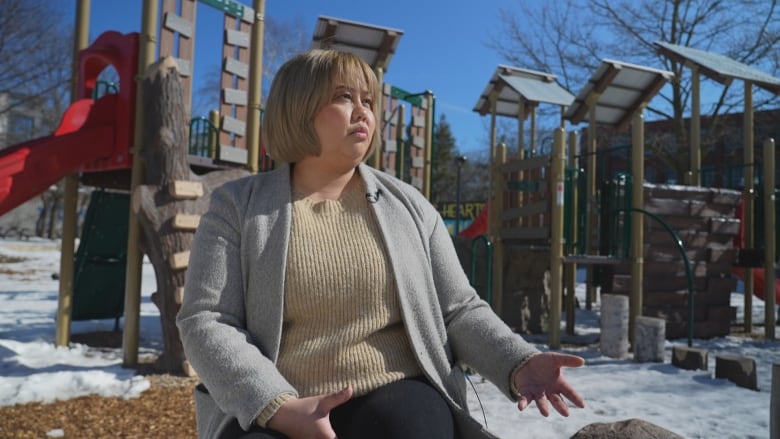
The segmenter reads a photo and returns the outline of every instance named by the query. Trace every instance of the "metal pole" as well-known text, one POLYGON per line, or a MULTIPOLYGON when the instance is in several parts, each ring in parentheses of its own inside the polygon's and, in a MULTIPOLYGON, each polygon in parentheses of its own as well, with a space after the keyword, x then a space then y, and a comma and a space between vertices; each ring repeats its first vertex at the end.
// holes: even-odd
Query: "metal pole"
MULTIPOLYGON (((754 155, 755 151, 752 83, 745 80, 744 91, 744 144, 743 149, 744 165, 744 183, 743 202, 744 222, 742 226, 744 231, 744 249, 754 249, 755 245, 754 215, 755 205, 755 160, 754 155)), ((753 275, 754 271, 752 267, 745 267, 744 286, 744 330, 748 333, 752 332, 752 300, 754 292, 754 280, 753 275)))
POLYGON ((251 33, 250 70, 248 97, 247 132, 248 163, 249 171, 254 174, 259 171, 260 132, 262 101, 262 89, 263 56, 265 13, 265 0, 254 0, 253 4, 255 15, 251 33))
MULTIPOLYGON (((568 144, 569 148, 568 159, 568 167, 575 170, 571 180, 572 185, 569 190, 571 194, 571 204, 570 208, 571 216, 569 220, 571 225, 570 234, 570 242, 566 242, 567 250, 572 254, 576 254, 576 244, 578 239, 577 228, 578 210, 577 199, 578 188, 577 181, 579 173, 576 170, 578 166, 577 159, 577 135, 576 131, 569 132, 568 144)), ((576 297, 575 299, 577 264, 575 263, 565 264, 566 292, 567 290, 566 305, 566 332, 570 335, 575 335, 575 319, 576 297)))
MULTIPOLYGON (((637 318, 642 315, 643 299, 643 253, 644 247, 643 230, 643 219, 641 211, 632 211, 631 216, 631 270, 632 288, 629 299, 629 342, 633 349, 635 345, 636 325, 637 318)), ((639 107, 633 118, 632 129, 632 174, 633 178, 632 191, 632 208, 639 209, 644 209, 644 128, 643 107, 639 107)))
POLYGON ((775 144, 774 139, 770 138, 763 143, 764 151, 764 219, 765 253, 765 286, 764 290, 765 308, 765 336, 767 340, 774 340, 776 336, 775 332, 776 320, 775 307, 776 303, 775 290, 775 265, 776 257, 775 224, 775 144))
POLYGON ((772 365, 772 374, 769 415, 770 431, 770 439, 780 439, 780 413, 780 363, 772 365))
POLYGON ((563 226, 565 154, 565 130, 559 127, 556 131, 551 159, 551 175, 553 195, 551 210, 551 228, 550 237, 551 241, 550 256, 550 289, 549 346, 552 350, 560 348, 560 332, 563 280, 562 276, 563 262, 563 226))
MULTIPOLYGON (((77 224, 77 214, 79 174, 72 174, 65 177, 63 181, 63 211, 62 234, 60 256, 60 276, 57 315, 56 313, 55 345, 61 347, 69 345, 72 316, 72 308, 74 277, 74 265, 75 243, 77 224)), ((77 3, 72 70, 71 95, 70 100, 74 103, 77 99, 77 86, 79 79, 79 69, 78 60, 80 51, 88 46, 89 24, 91 0, 78 0, 77 3)))
MULTIPOLYGON (((130 208, 128 229, 127 262, 124 313, 125 323, 123 334, 123 367, 134 367, 138 361, 138 347, 140 312, 142 259, 143 255, 140 248, 141 230, 139 220, 135 212, 130 208)), ((144 0, 142 12, 142 21, 139 50, 138 71, 137 77, 136 110, 134 118, 134 140, 130 190, 132 194, 143 181, 143 164, 141 154, 143 148, 144 134, 143 114, 144 110, 142 81, 148 66, 154 62, 156 45, 158 0, 144 0)))
MULTIPOLYGON (((597 122, 597 104, 600 94, 591 94, 587 99, 589 122, 588 124, 587 163, 586 179, 587 177, 586 193, 585 236, 583 236, 585 250, 586 254, 596 254, 593 248, 595 241, 593 237, 594 230, 598 230, 598 224, 596 207, 598 206, 596 182, 597 182, 597 138, 596 140, 597 132, 596 128, 597 122)), ((586 265, 586 309, 591 311, 592 303, 596 300, 595 293, 595 279, 593 265, 586 265)))

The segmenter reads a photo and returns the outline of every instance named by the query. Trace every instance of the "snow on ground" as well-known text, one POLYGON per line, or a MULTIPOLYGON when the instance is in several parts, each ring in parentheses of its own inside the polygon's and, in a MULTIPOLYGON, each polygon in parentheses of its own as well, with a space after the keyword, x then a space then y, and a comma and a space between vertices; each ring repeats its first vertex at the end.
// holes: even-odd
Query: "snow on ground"
MULTIPOLYGON (((654 423, 689 438, 769 438, 769 413, 773 363, 780 365, 780 342, 756 338, 732 336, 708 340, 693 340, 693 347, 708 349, 709 367, 708 371, 686 371, 670 365, 671 348, 676 345, 687 345, 687 339, 667 341, 665 363, 638 363, 629 358, 620 360, 602 356, 598 349, 598 302, 591 311, 577 310, 576 340, 579 347, 566 347, 564 351, 583 356, 587 362, 584 368, 566 370, 565 374, 586 400, 586 409, 573 409, 569 418, 553 415, 544 419, 533 406, 522 413, 492 386, 477 376, 472 376, 469 402, 473 415, 501 437, 567 438, 587 424, 638 418, 654 423), (722 354, 747 356, 756 360, 759 392, 741 388, 726 380, 714 378, 715 357, 722 354)), ((59 271, 59 242, 37 239, 25 241, 0 239, 0 406, 37 401, 47 402, 90 394, 136 397, 149 387, 149 381, 122 367, 122 351, 90 348, 76 343, 65 349, 53 346, 59 283, 51 275, 59 271)), ((152 355, 162 348, 159 313, 148 297, 156 289, 152 267, 145 261, 143 271, 140 341, 140 355, 152 355)), ((72 323, 72 333, 113 330, 114 323, 113 319, 72 323)), ((753 302, 755 334, 763 335, 764 303, 756 298, 753 302)), ((743 314, 743 295, 732 293, 732 305, 738 309, 738 320, 743 314)), ((541 349, 546 350, 545 337, 529 337, 541 349)))

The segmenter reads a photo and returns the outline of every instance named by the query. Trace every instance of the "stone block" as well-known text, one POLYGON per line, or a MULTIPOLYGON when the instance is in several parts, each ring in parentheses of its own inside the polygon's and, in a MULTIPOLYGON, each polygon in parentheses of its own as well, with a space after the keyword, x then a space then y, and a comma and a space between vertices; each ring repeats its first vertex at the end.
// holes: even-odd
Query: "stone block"
POLYGON ((646 439, 656 439, 660 438, 675 439, 682 439, 683 437, 671 431, 650 422, 639 419, 629 419, 621 421, 609 423, 595 423, 587 425, 574 434, 570 439, 594 439, 617 438, 646 439))
POLYGON ((672 353, 672 364, 679 368, 689 370, 708 370, 708 351, 705 349, 701 349, 683 346, 674 346, 672 353))
POLYGON ((636 319, 636 330, 635 335, 634 358, 636 362, 664 362, 665 335, 665 319, 645 316, 638 316, 636 319))
POLYGON ((734 383, 738 386, 754 390, 758 390, 757 383, 757 373, 755 360, 751 358, 739 356, 721 355, 723 356, 716 356, 715 378, 724 378, 734 383))

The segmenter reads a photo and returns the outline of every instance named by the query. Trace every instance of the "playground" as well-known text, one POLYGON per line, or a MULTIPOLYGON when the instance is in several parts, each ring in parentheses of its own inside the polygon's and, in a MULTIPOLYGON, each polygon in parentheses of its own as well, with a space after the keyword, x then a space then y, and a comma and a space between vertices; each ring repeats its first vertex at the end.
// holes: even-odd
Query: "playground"
MULTIPOLYGON (((0 437, 56 437, 60 429, 66 437, 108 437, 120 432, 131 437, 135 432, 144 437, 193 437, 194 427, 191 392, 195 379, 145 372, 150 357, 159 350, 162 343, 158 310, 149 297, 156 288, 151 263, 143 263, 141 318, 140 364, 137 370, 122 368, 117 336, 112 338, 113 319, 75 322, 73 331, 79 343, 69 350, 55 349, 50 342, 54 328, 57 282, 50 278, 59 258, 57 242, 45 240, 14 241, 0 239, 0 268, 4 281, 0 285, 0 355, 3 372, 0 378, 0 437), (89 348, 84 343, 91 343, 102 347, 89 348)), ((569 418, 557 417, 543 418, 531 411, 521 413, 488 383, 483 383, 478 375, 471 378, 477 393, 469 389, 470 407, 476 419, 485 422, 502 438, 515 438, 519 427, 527 437, 550 439, 569 437, 585 425, 595 422, 614 422, 632 418, 641 418, 688 438, 731 437, 735 438, 766 437, 772 364, 778 362, 780 343, 760 341, 761 330, 753 334, 739 334, 708 340, 695 339, 695 346, 710 350, 710 371, 682 370, 670 364, 672 342, 666 344, 664 363, 639 363, 629 359, 614 359, 601 355, 597 344, 565 345, 562 350, 584 356, 588 362, 585 368, 567 371, 572 383, 587 396, 587 408, 573 411, 569 418), (741 388, 726 380, 712 378, 715 355, 737 353, 756 358, 759 392, 741 388)), ((600 332, 597 305, 592 311, 578 310, 576 331, 584 340, 593 342, 600 332)), ((753 311, 756 322, 762 321, 763 308, 756 306, 753 311)), ((741 314, 741 295, 733 294, 732 301, 741 314)), ((545 338, 532 339, 544 350, 545 338)), ((577 296, 584 301, 584 290, 580 289, 577 296)))
MULTIPOLYGON (((569 437, 588 424, 641 419, 686 437, 732 436, 761 438, 775 420, 767 409, 780 401, 780 344, 776 339, 780 283, 776 278, 775 139, 756 139, 746 128, 742 187, 703 186, 701 158, 692 152, 687 185, 657 185, 645 183, 645 109, 661 88, 675 79, 671 72, 605 59, 578 95, 561 88, 553 74, 499 64, 478 98, 473 112, 490 117, 490 180, 494 195, 484 206, 468 205, 471 270, 472 285, 503 319, 541 349, 571 352, 586 358, 588 367, 566 373, 589 405, 569 418, 543 419, 530 412, 520 413, 479 376, 471 376, 470 405, 473 416, 502 437, 513 438, 518 424, 533 437, 569 437), (598 129, 622 131, 630 137, 623 168, 604 170, 598 129), (561 121, 546 151, 538 147, 536 120, 539 105, 555 107, 561 121), (518 142, 513 156, 495 136, 498 116, 517 120, 518 142)), ((141 30, 124 34, 109 30, 87 43, 89 11, 78 1, 75 97, 54 133, 0 150, 0 216, 9 212, 64 178, 65 200, 61 241, 0 239, 0 369, 0 437, 71 436, 90 431, 92 437, 157 430, 160 436, 191 436, 195 427, 191 391, 197 380, 183 353, 173 318, 181 303, 191 240, 213 189, 228 180, 274 168, 260 140, 261 101, 259 72, 262 68, 262 0, 250 6, 231 0, 145 1, 141 30), (224 11, 219 101, 208 115, 190 115, 195 4, 224 11), (76 208, 78 190, 84 186, 94 189, 79 232, 76 208), (118 84, 103 82, 101 75, 109 66, 117 71, 118 84), (112 401, 105 409, 96 407, 104 397, 112 401)), ((429 197, 436 99, 432 90, 416 91, 384 82, 382 99, 383 143, 367 163, 405 180, 429 197)), ((321 15, 315 27, 311 45, 357 51, 370 62, 381 82, 405 31, 321 15)), ((690 48, 656 42, 659 53, 697 67, 691 75, 710 74, 745 82, 745 126, 752 127, 752 88, 780 95, 780 79, 690 48)), ((691 110, 691 127, 699 128, 699 108, 691 110)), ((698 150, 698 135, 691 134, 692 151, 698 150)))

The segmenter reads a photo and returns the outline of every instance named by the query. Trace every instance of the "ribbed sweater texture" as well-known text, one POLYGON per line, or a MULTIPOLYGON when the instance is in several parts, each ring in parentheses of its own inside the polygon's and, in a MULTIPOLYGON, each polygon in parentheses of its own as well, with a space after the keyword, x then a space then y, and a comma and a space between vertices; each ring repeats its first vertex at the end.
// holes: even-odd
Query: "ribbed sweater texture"
POLYGON ((360 396, 391 382, 421 374, 403 325, 395 282, 377 222, 369 207, 364 186, 355 184, 338 200, 312 201, 306 198, 294 200, 290 241, 286 268, 283 331, 277 367, 281 373, 297 390, 301 397, 336 392, 351 384, 355 396, 360 396))

